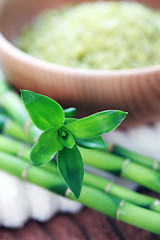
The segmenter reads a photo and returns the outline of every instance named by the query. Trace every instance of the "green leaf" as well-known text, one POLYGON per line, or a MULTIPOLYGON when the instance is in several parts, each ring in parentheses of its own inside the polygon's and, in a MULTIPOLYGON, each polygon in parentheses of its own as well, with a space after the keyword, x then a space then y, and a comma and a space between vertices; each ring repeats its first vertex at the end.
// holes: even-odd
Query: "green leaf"
POLYGON ((127 113, 122 111, 116 110, 110 110, 106 111, 100 112, 84 118, 78 120, 67 125, 65 125, 65 128, 70 131, 70 132, 75 138, 82 139, 92 138, 103 134, 108 132, 114 129, 123 121, 126 116, 127 113))
POLYGON ((54 127, 60 128, 63 124, 64 122, 64 113, 62 107, 55 101, 43 95, 31 92, 32 91, 25 90, 21 90, 21 95, 26 108, 31 118, 34 123, 39 129, 44 130, 54 127))
POLYGON ((75 118, 65 118, 65 124, 69 124, 75 121, 77 121, 77 119, 75 118))
POLYGON ((64 147, 62 151, 58 152, 57 162, 58 166, 58 168, 64 180, 70 189, 74 194, 76 198, 79 198, 81 191, 83 181, 84 173, 84 167, 82 158, 80 153, 76 145, 73 145, 75 146, 71 149, 64 147))
POLYGON ((75 116, 76 114, 76 108, 72 107, 68 108, 63 110, 65 114, 65 118, 66 117, 70 118, 75 116))
POLYGON ((59 131, 61 141, 64 146, 71 149, 71 147, 72 149, 75 143, 73 136, 67 131, 63 128, 59 131))
POLYGON ((45 164, 49 162, 54 157, 57 152, 58 151, 62 150, 64 146, 63 145, 60 140, 58 131, 56 129, 52 128, 53 129, 49 129, 42 133, 39 139, 39 140, 33 147, 30 154, 31 163, 36 166, 40 166, 45 164))
POLYGON ((106 142, 105 142, 101 136, 98 136, 98 137, 87 139, 75 139, 76 144, 81 147, 90 149, 94 149, 103 148, 107 146, 106 142))

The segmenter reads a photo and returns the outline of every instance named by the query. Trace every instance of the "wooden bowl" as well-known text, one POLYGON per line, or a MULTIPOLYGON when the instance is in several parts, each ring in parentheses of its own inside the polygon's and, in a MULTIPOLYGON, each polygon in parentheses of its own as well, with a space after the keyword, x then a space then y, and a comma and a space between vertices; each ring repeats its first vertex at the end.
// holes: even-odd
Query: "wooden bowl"
MULTIPOLYGON (((108 70, 104 71, 100 70, 85 70, 62 66, 50 63, 40 60, 25 53, 13 46, 11 42, 14 37, 18 35, 23 26, 40 12, 47 8, 59 7, 68 3, 72 0, 35 0, 31 1, 27 0, 0 0, 0 60, 1 66, 10 83, 17 88, 25 89, 29 89, 49 96, 56 100, 65 106, 75 106, 81 108, 89 113, 99 110, 108 109, 121 109, 129 112, 126 122, 133 124, 148 122, 154 121, 160 119, 160 65, 152 67, 147 67, 138 69, 120 70, 108 70)), ((155 0, 147 1, 138 1, 145 4, 148 6, 155 8, 160 8, 160 1, 155 0)), ((75 3, 83 2, 79 0, 74 0, 75 3)))

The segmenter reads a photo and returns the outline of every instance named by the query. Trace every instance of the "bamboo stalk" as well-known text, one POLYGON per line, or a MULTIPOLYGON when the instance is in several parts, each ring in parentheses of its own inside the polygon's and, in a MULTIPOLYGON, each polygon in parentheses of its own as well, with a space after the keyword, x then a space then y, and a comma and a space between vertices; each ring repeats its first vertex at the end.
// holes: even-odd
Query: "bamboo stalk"
MULTIPOLYGON (((105 157, 100 151, 92 153, 85 149, 86 150, 81 150, 83 151, 84 159, 88 164, 104 170, 110 171, 119 175, 121 174, 123 177, 128 179, 157 192, 159 193, 160 191, 160 186, 159 175, 158 175, 151 170, 136 164, 137 163, 128 163, 126 167, 125 166, 125 171, 123 171, 126 159, 114 156, 109 155, 109 153, 105 153, 105 157), (98 160, 96 159, 102 159, 100 160, 96 161, 98 160)), ((7 104, 3 104, 3 106, 8 113, 9 114, 24 128, 26 129, 26 125, 28 121, 28 116, 23 112, 27 112, 26 111, 18 95, 19 94, 14 94, 13 95, 11 90, 8 91, 12 94, 8 94, 9 98, 7 104), (23 116, 25 116, 25 121, 21 119, 21 111, 23 116), (13 104, 15 98, 17 99, 15 105, 15 103, 13 104), (16 110, 19 109, 19 106, 21 110, 16 110)), ((37 129, 34 125, 31 124, 27 131, 33 141, 37 138, 41 132, 41 131, 37 129)), ((139 163, 145 162, 139 160, 139 163)), ((3 96, 1 92, 0 91, 0 95, 2 95, 3 96)))
POLYGON ((16 120, 14 121, 18 121, 21 125, 25 124, 27 117, 28 119, 28 114, 26 110, 25 110, 23 106, 20 98, 19 98, 17 93, 16 93, 12 90, 10 88, 7 84, 3 79, 0 79, 0 84, 1 88, 0 95, 1 105, 6 111, 7 113, 8 111, 11 116, 16 120))
MULTIPOLYGON (((30 137, 34 143, 36 141, 41 132, 40 130, 36 128, 33 124, 29 122, 29 118, 27 113, 19 96, 19 95, 14 92, 7 86, 6 82, 1 79, 0 83, 1 85, 0 97, 2 106, 14 120, 18 122, 25 130, 25 131, 30 137)), ((128 158, 140 164, 153 169, 156 170, 160 170, 160 163, 157 161, 147 157, 134 153, 131 152, 125 149, 115 146, 113 149, 112 153, 128 158)), ((11 132, 13 128, 10 128, 11 132)), ((150 189, 154 190, 153 188, 150 189)))
POLYGON ((146 156, 140 155, 142 154, 135 153, 131 151, 117 145, 114 145, 111 152, 116 155, 128 158, 134 161, 151 169, 160 171, 160 162, 156 159, 150 158, 146 156))
POLYGON ((14 155, 22 157, 22 158, 27 160, 28 162, 30 158, 29 157, 31 149, 31 147, 27 144, 23 142, 18 141, 12 138, 10 138, 6 136, 0 134, 0 150, 14 155))
MULTIPOLYGON (((131 191, 112 182, 106 179, 85 172, 84 180, 84 184, 85 183, 102 191, 108 193, 113 196, 124 199, 132 203, 146 208, 151 209, 154 211, 160 212, 160 203, 157 199, 150 197, 131 191)), ((31 149, 32 148, 19 141, 0 135, 0 150, 14 155, 19 156, 29 162, 30 158, 29 156, 31 149)), ((52 163, 49 163, 42 167, 43 168, 55 174, 59 174, 56 165, 52 163)))
MULTIPOLYGON (((132 152, 120 147, 116 146, 113 149, 112 153, 115 153, 122 156, 123 158, 116 158, 116 156, 111 157, 113 156, 106 154, 105 152, 106 156, 100 157, 102 155, 99 150, 97 155, 94 150, 94 154, 96 154, 96 157, 95 157, 90 151, 88 156, 92 155, 91 157, 87 158, 86 154, 83 152, 88 150, 80 149, 82 150, 85 157, 85 162, 89 161, 88 165, 92 165, 95 167, 112 172, 119 175, 122 169, 122 168, 124 161, 129 158, 129 159, 133 160, 138 163, 145 166, 151 167, 155 166, 155 162, 153 159, 146 157, 140 155, 132 152), (96 158, 102 160, 98 160, 97 164, 92 162, 97 162, 96 158), (110 164, 107 160, 111 159, 110 160, 110 164), (127 158, 125 159, 124 158, 125 156, 127 158), (92 158, 91 162, 90 158, 92 158), (108 167, 105 166, 107 165, 108 167)), ((6 124, 7 127, 4 127, 4 133, 11 136, 30 143, 35 141, 30 139, 22 128, 17 124, 7 117, 1 114, 0 117, 0 122, 3 122, 4 126, 5 126, 6 122, 9 121, 7 125, 6 124)), ((149 185, 149 179, 142 179, 138 181, 135 176, 126 173, 122 176, 128 179, 136 182, 143 186, 147 187, 157 192, 160 192, 160 190, 157 190, 157 186, 153 186, 152 182, 149 185)), ((40 134, 40 131, 35 130, 35 127, 31 125, 30 131, 30 135, 32 139, 34 139, 38 131, 40 134)), ((131 171, 135 172, 137 168, 140 170, 142 169, 142 173, 147 171, 145 170, 139 166, 129 163, 131 171)), ((146 174, 152 178, 150 179, 154 178, 154 173, 149 171, 150 174, 146 174)), ((159 170, 160 168, 160 164, 156 161, 158 168, 159 170)), ((141 174, 137 177, 139 178, 141 174)), ((159 185, 158 183, 158 187, 159 189, 159 185)))
POLYGON ((25 135, 24 129, 15 122, 4 113, 0 113, 0 133, 2 133, 10 136, 21 140, 29 143, 33 143, 33 139, 32 141, 29 136, 26 133, 25 135))
POLYGON ((134 163, 125 158, 114 155, 103 151, 87 149, 80 148, 81 153, 84 160, 85 164, 95 167, 99 169, 108 171, 121 176, 125 178, 135 182, 154 191, 158 193, 160 193, 160 175, 159 173, 140 165, 136 163, 134 163))
MULTIPOLYGON (((123 176, 125 178, 135 182, 152 190, 156 192, 160 193, 160 176, 158 173, 144 167, 135 163, 129 162, 126 158, 117 156, 106 152, 104 151, 95 150, 91 150, 80 148, 81 153, 85 163, 89 165, 100 169, 103 170, 109 171, 115 174, 123 176)), ((31 132, 33 132, 32 139, 36 136, 38 130, 34 131, 34 127, 31 132)))
POLYGON ((29 137, 35 142, 38 135, 39 136, 41 132, 33 123, 32 123, 26 110, 23 104, 19 95, 11 89, 10 88, 3 78, 0 75, 0 84, 1 88, 0 95, 0 102, 1 106, 15 122, 19 123, 20 126, 23 127, 23 128, 29 137))
POLYGON ((0 87, 1 85, 0 90, 0 97, 2 95, 10 89, 10 88, 6 81, 5 81, 3 76, 1 74, 0 76, 0 87))
MULTIPOLYGON (((123 200, 106 194, 98 190, 84 184, 82 190, 82 192, 78 201, 85 205, 94 209, 108 216, 113 218, 133 225, 151 232, 158 234, 160 234, 160 226, 159 222, 160 214, 134 205, 123 200)), ((19 178, 24 178, 28 181, 35 184, 54 192, 59 194, 63 196, 67 196, 69 199, 76 200, 74 196, 67 188, 60 176, 49 172, 41 168, 37 168, 32 166, 28 167, 28 163, 21 159, 13 156, 4 152, 0 152, 0 169, 1 169, 19 178)))
POLYGON ((0 106, 0 114, 6 114, 5 110, 0 106))
MULTIPOLYGON (((0 91, 0 98, 2 99, 6 94, 7 93, 7 104, 4 104, 4 100, 2 105, 9 115, 19 123, 25 130, 30 136, 33 141, 34 141, 36 136, 37 137, 40 133, 40 131, 35 127, 31 124, 32 125, 29 124, 30 127, 26 127, 29 122, 28 117, 28 115, 26 115, 26 111, 24 106, 18 95, 11 90, 6 90, 5 88, 4 93, 0 91), (23 117, 21 120, 21 115, 23 115, 23 117)), ((98 168, 113 172, 119 174, 121 173, 125 159, 116 157, 117 156, 112 156, 107 153, 106 152, 104 156, 104 153, 99 151, 98 152, 94 151, 94 152, 82 149, 83 157, 87 164, 88 160, 89 162, 88 164, 95 166, 94 165, 98 168), (95 163, 98 162, 98 164, 95 163)), ((137 169, 137 165, 132 164, 132 166, 131 163, 126 167, 123 176, 131 180, 136 181, 137 183, 137 179, 132 176, 131 179, 130 179, 130 175, 127 175, 128 171, 129 171, 130 174, 130 171, 137 169), (130 164, 131 168, 131 170, 126 171, 129 167, 130 164)), ((146 182, 146 177, 145 180, 141 179, 138 183, 150 188, 155 191, 157 190, 157 186, 154 187, 153 184, 147 183, 146 182)), ((149 172, 145 174, 149 176, 149 180, 155 180, 155 175, 151 172, 149 172)), ((140 166, 140 171, 141 169, 144 173, 146 171, 140 166)), ((3 86, 4 81, 1 81, 3 86)), ((160 185, 159 183, 158 188, 160 185)))
MULTIPOLYGON (((79 201, 85 205, 93 208, 105 214, 114 218, 117 218, 123 221, 134 225, 155 233, 160 233, 158 225, 159 214, 149 211, 133 205, 125 201, 122 206, 120 205, 121 201, 120 199, 106 195, 106 194, 84 185, 79 201), (141 221, 136 220, 141 218, 141 221), (151 225, 150 221, 153 223, 151 225)), ((66 186, 58 175, 55 176, 47 171, 45 171, 41 168, 30 167, 27 171, 26 179, 32 182, 62 195, 65 195, 66 191, 66 186)), ((2 86, 0 93, 0 97, 2 105, 7 112, 25 129, 28 122, 28 117, 22 104, 18 96, 13 92, 7 88, 5 84, 4 89, 2 86), (4 100, 7 99, 7 101, 4 100)), ((26 162, 23 162, 22 159, 14 158, 1 152, 0 155, 0 164, 2 169, 20 178, 22 174, 27 167, 26 162)), ((40 132, 35 128, 29 124, 27 131, 33 140, 40 132)), ((110 170, 119 171, 119 167, 121 166, 122 162, 115 164, 111 164, 110 170)), ((69 193, 68 196, 71 199, 75 199, 72 193, 69 193)), ((103 166, 103 160, 99 165, 103 166)))
POLYGON ((85 172, 84 181, 87 185, 88 184, 93 187, 97 188, 102 191, 113 196, 126 200, 131 203, 145 208, 150 209, 156 212, 159 212, 160 214, 160 201, 157 199, 141 194, 130 190, 120 186, 119 185, 112 182, 107 179, 102 178, 85 172))
MULTIPOLYGON (((160 193, 160 175, 152 170, 148 169, 147 168, 142 166, 135 163, 129 162, 126 158, 117 156, 106 152, 104 151, 95 150, 91 150, 80 148, 81 153, 85 163, 89 165, 100 169, 103 170, 109 171, 115 174, 123 176, 125 178, 135 182, 156 192, 160 193)), ((34 131, 34 127, 31 132, 33 132, 32 139, 36 136, 38 130, 34 131)))

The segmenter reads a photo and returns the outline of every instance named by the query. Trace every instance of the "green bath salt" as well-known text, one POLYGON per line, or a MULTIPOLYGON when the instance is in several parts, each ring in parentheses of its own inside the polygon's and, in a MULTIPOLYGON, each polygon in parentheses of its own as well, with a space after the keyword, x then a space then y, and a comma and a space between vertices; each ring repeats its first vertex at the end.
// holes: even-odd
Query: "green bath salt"
POLYGON ((36 57, 47 61, 56 64, 78 68, 106 70, 109 69, 124 69, 137 68, 160 64, 160 12, 148 8, 136 2, 99 2, 84 3, 77 5, 66 6, 61 8, 48 10, 42 13, 22 30, 19 37, 16 40, 16 46, 25 52, 36 57))

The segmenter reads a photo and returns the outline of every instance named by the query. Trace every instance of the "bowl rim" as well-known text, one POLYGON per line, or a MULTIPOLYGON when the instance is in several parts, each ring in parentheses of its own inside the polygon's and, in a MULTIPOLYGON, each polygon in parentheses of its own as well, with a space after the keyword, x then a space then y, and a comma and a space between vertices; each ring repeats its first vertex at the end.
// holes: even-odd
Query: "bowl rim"
POLYGON ((110 76, 129 75, 146 74, 156 72, 160 72, 160 64, 158 65, 149 66, 138 68, 128 69, 108 70, 89 69, 81 68, 76 68, 68 66, 64 66, 59 64, 48 62, 44 60, 35 57, 27 53, 26 53, 19 49, 10 42, 0 31, 0 53, 5 52, 9 55, 15 57, 13 58, 19 59, 25 63, 33 65, 44 69, 44 68, 49 70, 68 73, 76 75, 81 75, 94 76, 92 75, 99 76, 110 76))

